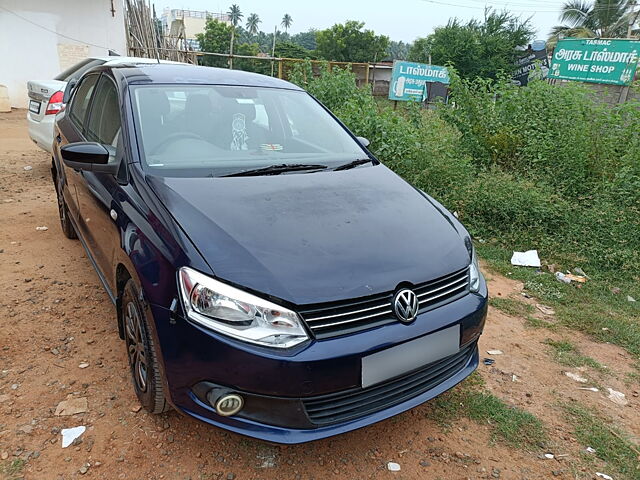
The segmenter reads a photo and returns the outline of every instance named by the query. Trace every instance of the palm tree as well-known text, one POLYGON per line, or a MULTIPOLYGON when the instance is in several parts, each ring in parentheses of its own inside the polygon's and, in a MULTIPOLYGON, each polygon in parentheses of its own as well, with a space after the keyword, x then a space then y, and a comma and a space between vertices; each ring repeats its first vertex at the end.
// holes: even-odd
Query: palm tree
POLYGON ((566 37, 591 38, 607 38, 626 37, 629 25, 632 20, 633 10, 636 0, 595 0, 591 2, 580 0, 570 0, 563 5, 559 19, 564 23, 553 28, 551 33, 550 42, 555 43, 559 38, 566 37))
POLYGON ((285 30, 285 32, 288 32, 288 28, 290 28, 292 24, 293 21, 291 16, 288 13, 284 15, 282 19, 281 25, 285 30))
POLYGON ((230 54, 229 59, 229 68, 232 69, 233 67, 233 49, 235 41, 235 30, 243 16, 239 6, 236 4, 232 4, 228 12, 229 18, 232 24, 231 31, 230 54))
POLYGON ((229 17, 231 22, 234 27, 237 27, 241 20, 244 15, 242 13, 239 6, 236 4, 232 4, 228 12, 229 17))
POLYGON ((256 13, 251 13, 247 18, 246 27, 247 31, 252 35, 255 35, 259 30, 259 23, 261 23, 261 21, 256 13))

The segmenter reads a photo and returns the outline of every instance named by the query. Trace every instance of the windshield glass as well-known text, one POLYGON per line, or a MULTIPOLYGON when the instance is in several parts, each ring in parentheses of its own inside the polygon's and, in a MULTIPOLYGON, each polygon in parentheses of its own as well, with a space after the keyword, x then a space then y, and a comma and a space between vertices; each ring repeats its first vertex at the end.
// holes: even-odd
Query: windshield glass
POLYGON ((152 85, 132 88, 132 97, 138 140, 146 167, 161 175, 217 176, 274 165, 291 164, 321 164, 329 167, 336 166, 367 156, 361 146, 306 92, 273 88, 195 85, 152 85))

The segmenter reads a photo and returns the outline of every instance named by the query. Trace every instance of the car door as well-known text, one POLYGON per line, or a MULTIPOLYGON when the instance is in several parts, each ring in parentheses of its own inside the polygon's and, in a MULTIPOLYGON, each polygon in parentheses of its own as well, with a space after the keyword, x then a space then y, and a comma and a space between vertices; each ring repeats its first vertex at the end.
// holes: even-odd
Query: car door
POLYGON ((79 208, 77 192, 77 184, 82 181, 80 170, 76 170, 65 165, 60 154, 60 148, 66 144, 83 141, 84 137, 83 135, 91 98, 97 82, 99 78, 100 74, 92 74, 84 77, 77 86, 75 92, 65 113, 68 117, 69 121, 59 123, 59 129, 54 143, 63 173, 62 192, 70 214, 77 226, 80 227, 79 208))
MULTIPOLYGON (((79 210, 83 227, 82 235, 93 259, 109 288, 113 291, 114 267, 113 263, 116 251, 120 246, 120 236, 116 221, 117 217, 114 199, 121 187, 118 179, 114 174, 88 171, 81 171, 82 182, 77 184, 79 210)), ((113 80, 104 73, 98 81, 92 100, 85 133, 86 141, 101 143, 111 152, 111 161, 119 163, 122 170, 126 168, 126 162, 122 161, 124 150, 122 143, 121 129, 122 125, 119 99, 117 88, 113 80)))

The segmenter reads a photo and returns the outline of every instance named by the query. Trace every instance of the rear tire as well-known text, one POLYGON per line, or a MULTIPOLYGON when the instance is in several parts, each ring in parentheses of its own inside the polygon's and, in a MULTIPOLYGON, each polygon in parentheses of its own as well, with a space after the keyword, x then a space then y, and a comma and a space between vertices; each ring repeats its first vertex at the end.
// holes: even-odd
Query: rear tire
POLYGON ((157 359, 157 354, 145 312, 140 300, 139 292, 133 280, 129 279, 125 285, 123 292, 121 305, 126 347, 135 392, 142 406, 152 414, 160 414, 170 409, 165 397, 162 378, 157 359))
POLYGON ((61 182, 58 177, 55 184, 56 188, 57 202, 61 226, 63 232, 66 237, 70 239, 77 239, 77 235, 69 217, 69 211, 63 196, 61 182))

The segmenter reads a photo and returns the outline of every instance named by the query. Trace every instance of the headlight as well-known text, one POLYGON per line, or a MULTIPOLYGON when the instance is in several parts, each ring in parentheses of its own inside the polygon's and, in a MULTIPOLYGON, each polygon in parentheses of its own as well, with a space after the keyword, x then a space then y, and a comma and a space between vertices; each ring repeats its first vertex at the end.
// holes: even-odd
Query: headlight
POLYGON ((302 324, 301 320, 295 312, 213 279, 187 267, 182 267, 179 272, 179 282, 183 304, 189 319, 206 327, 240 340, 268 347, 287 348, 297 345, 309 338, 302 324))
POLYGON ((480 287, 480 283, 481 273, 480 273, 478 261, 476 253, 475 248, 472 247, 470 270, 470 292, 478 292, 480 287))

